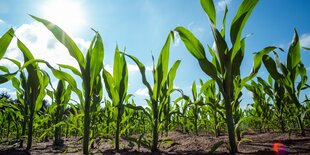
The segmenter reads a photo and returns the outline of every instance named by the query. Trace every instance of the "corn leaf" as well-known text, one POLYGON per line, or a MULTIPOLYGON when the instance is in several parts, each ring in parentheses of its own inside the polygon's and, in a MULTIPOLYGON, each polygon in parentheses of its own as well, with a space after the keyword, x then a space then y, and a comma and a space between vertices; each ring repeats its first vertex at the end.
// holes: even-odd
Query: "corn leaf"
POLYGON ((153 96, 153 91, 151 87, 151 86, 147 80, 146 75, 145 73, 146 69, 143 63, 142 63, 135 57, 131 55, 125 54, 127 56, 135 62, 139 69, 142 76, 142 80, 143 84, 147 87, 149 94, 149 96, 153 96))
POLYGON ((176 74, 176 72, 181 62, 181 60, 177 60, 170 69, 168 75, 168 91, 171 91, 173 88, 173 82, 175 78, 176 74))
POLYGON ((263 58, 263 62, 266 67, 266 68, 270 74, 275 80, 279 80, 283 78, 283 76, 279 73, 278 73, 275 61, 267 55, 264 55, 263 58))
POLYGON ((211 23, 215 26, 216 26, 216 13, 214 4, 213 0, 200 0, 201 5, 208 16, 211 23))
POLYGON ((0 49, 0 60, 1 60, 7 49, 14 35, 14 31, 11 27, 2 37, 1 35, 0 42, 0 46, 1 44, 0 49))
POLYGON ((32 18, 45 25, 53 34, 57 39, 60 42, 67 48, 71 56, 75 59, 76 59, 81 69, 85 69, 85 61, 82 53, 71 37, 66 33, 59 27, 51 22, 47 20, 30 15, 32 18))
POLYGON ((293 69, 299 64, 301 56, 300 53, 300 44, 298 34, 295 28, 294 30, 294 37, 292 43, 290 45, 287 58, 287 66, 289 70, 292 70, 293 69))
POLYGON ((206 58, 205 51, 203 46, 200 42, 189 30, 185 28, 180 26, 180 27, 175 28, 175 32, 176 30, 179 34, 181 39, 184 43, 189 52, 197 59, 200 60, 200 59, 204 59, 206 58))
POLYGON ((69 65, 63 64, 58 64, 58 66, 60 66, 62 68, 68 69, 72 71, 72 73, 73 73, 78 76, 81 77, 82 77, 82 75, 79 70, 78 70, 74 67, 69 65))
POLYGON ((103 42, 101 37, 99 33, 96 33, 95 38, 96 36, 96 40, 93 49, 91 49, 90 60, 90 85, 91 89, 90 89, 92 92, 92 89, 95 79, 100 73, 101 70, 103 66, 104 52, 103 42))
POLYGON ((240 6, 236 14, 233 19, 232 23, 231 24, 230 38, 233 45, 234 47, 236 42, 239 42, 242 32, 243 29, 247 20, 249 17, 252 11, 258 2, 258 0, 244 0, 240 6))

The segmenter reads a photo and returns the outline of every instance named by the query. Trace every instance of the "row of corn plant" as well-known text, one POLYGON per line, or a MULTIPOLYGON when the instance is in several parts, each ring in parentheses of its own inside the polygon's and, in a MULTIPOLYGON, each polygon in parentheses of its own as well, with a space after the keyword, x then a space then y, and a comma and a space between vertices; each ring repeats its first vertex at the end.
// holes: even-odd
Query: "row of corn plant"
POLYGON ((303 64, 301 60, 300 45, 299 38, 296 30, 295 29, 293 39, 288 50, 287 59, 285 64, 280 62, 278 55, 274 51, 275 59, 272 59, 269 55, 265 54, 263 58, 264 65, 266 66, 267 70, 272 78, 285 88, 285 91, 289 98, 289 102, 294 103, 298 111, 297 120, 301 131, 301 135, 305 137, 305 132, 303 118, 302 120, 301 115, 305 110, 299 99, 301 91, 309 87, 306 83, 307 81, 307 76, 306 69, 303 64), (299 76, 300 80, 298 83, 297 81, 299 76))
MULTIPOLYGON (((61 144, 62 131, 67 135, 83 136, 83 154, 89 154, 90 147, 94 147, 97 137, 104 135, 109 137, 114 134, 115 138, 115 149, 120 150, 119 142, 122 135, 127 138, 136 133, 142 133, 137 140, 138 145, 143 145, 150 147, 151 151, 158 151, 159 134, 164 132, 168 134, 171 129, 180 129, 184 132, 192 132, 198 135, 201 130, 212 129, 216 136, 220 136, 221 128, 228 130, 230 150, 233 154, 237 152, 236 138, 241 142, 241 133, 242 127, 241 122, 249 118, 254 118, 260 122, 258 128, 269 128, 273 121, 272 112, 275 111, 280 122, 281 130, 285 131, 284 113, 288 112, 292 119, 296 119, 302 135, 305 135, 304 125, 308 122, 304 119, 309 117, 308 111, 299 99, 301 91, 308 88, 306 70, 300 59, 300 51, 299 38, 295 30, 295 36, 289 50, 286 64, 280 63, 277 53, 275 53, 275 60, 268 56, 269 52, 276 50, 276 47, 267 47, 256 53, 254 57, 254 66, 249 76, 242 78, 240 74, 240 70, 245 51, 245 38, 242 38, 242 31, 248 19, 258 0, 244 0, 233 19, 230 28, 230 37, 232 48, 228 47, 226 40, 226 17, 228 10, 226 6, 221 30, 217 29, 216 13, 213 0, 200 0, 201 4, 209 19, 214 41, 213 47, 208 46, 208 51, 212 57, 212 61, 208 60, 204 47, 201 43, 188 29, 179 26, 175 29, 188 50, 198 61, 200 67, 212 80, 206 82, 200 81, 201 89, 198 93, 196 82, 192 86, 192 99, 184 94, 171 104, 171 93, 176 90, 173 83, 181 60, 177 60, 169 70, 170 43, 174 36, 173 31, 169 34, 158 58, 157 65, 153 65, 152 75, 154 82, 151 86, 146 77, 146 66, 135 57, 119 51, 116 47, 114 58, 113 73, 109 73, 103 66, 104 52, 103 43, 100 35, 97 31, 85 56, 71 38, 58 26, 44 19, 32 16, 36 20, 46 26, 61 44, 67 48, 69 53, 78 63, 78 68, 64 64, 59 64, 60 69, 56 69, 44 60, 36 60, 26 46, 17 37, 17 45, 24 57, 24 64, 9 58, 5 58, 18 66, 18 71, 12 73, 4 66, 0 66, 0 70, 5 74, 0 75, 0 84, 11 80, 13 86, 17 91, 17 104, 1 102, 1 106, 13 110, 2 110, 1 124, 7 124, 7 139, 9 136, 12 119, 15 124, 16 138, 21 137, 20 146, 23 147, 23 139, 27 138, 27 149, 31 148, 33 136, 46 139, 53 134, 55 146, 61 144), (128 71, 125 56, 136 62, 142 77, 142 82, 147 88, 149 95, 147 101, 148 107, 144 108, 135 104, 133 100, 129 101, 131 94, 127 95, 128 83, 128 71), (253 103, 250 110, 243 111, 240 107, 243 86, 253 93, 253 103), (60 80, 56 89, 50 90, 46 89, 50 81, 49 74, 39 68, 38 62, 46 64, 51 70, 53 75, 60 80), (273 79, 269 78, 268 83, 260 78, 247 84, 257 73, 261 65, 262 61, 273 79), (77 81, 69 74, 64 71, 69 70, 82 80, 82 92, 78 87, 77 81), (76 105, 69 103, 71 91, 77 94, 79 101, 76 105), (45 105, 43 99, 47 93, 53 100, 50 106, 45 105), (108 96, 111 100, 103 99, 103 79, 108 96), (132 129, 132 124, 139 126, 144 129, 132 129), (151 141, 145 136, 147 132, 151 133, 151 141), (300 79, 299 84, 295 85, 297 79, 300 79), (222 126, 224 119, 227 127, 222 126), (18 132, 21 125, 22 134, 18 132), (17 106, 21 115, 16 112, 17 106), (103 102, 105 107, 100 107, 103 102), (83 124, 83 128, 78 127, 83 124)), ((2 59, 14 35, 13 29, 9 29, 0 39, 1 46, 0 51, 0 59, 2 59)))

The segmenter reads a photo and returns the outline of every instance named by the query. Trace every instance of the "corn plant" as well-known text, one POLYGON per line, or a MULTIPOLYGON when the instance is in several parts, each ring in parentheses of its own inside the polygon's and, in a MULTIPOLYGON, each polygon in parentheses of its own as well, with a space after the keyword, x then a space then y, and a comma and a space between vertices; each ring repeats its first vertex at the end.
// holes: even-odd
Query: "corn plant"
MULTIPOLYGON (((216 82, 221 93, 224 99, 225 107, 226 122, 228 128, 229 142, 231 149, 230 151, 233 153, 237 152, 237 147, 235 138, 233 114, 234 113, 233 109, 237 109, 238 106, 234 105, 238 102, 239 94, 234 93, 239 91, 243 88, 235 86, 235 80, 240 77, 240 70, 245 50, 245 38, 241 38, 242 31, 252 11, 258 2, 258 0, 244 0, 238 10, 232 21, 230 29, 230 38, 232 46, 229 50, 225 37, 226 16, 228 9, 226 7, 222 23, 222 27, 220 31, 216 28, 216 12, 213 0, 200 0, 201 4, 209 19, 211 24, 211 28, 214 39, 214 47, 212 48, 208 45, 208 49, 213 59, 211 62, 207 59, 204 47, 201 43, 190 31, 185 28, 180 26, 175 29, 179 34, 181 39, 184 43, 188 51, 197 59, 202 70, 216 82)), ((266 53, 275 49, 275 47, 266 47, 254 56, 254 65, 251 74, 240 81, 241 86, 247 81, 255 76, 261 65, 261 59, 264 53, 266 53)))
POLYGON ((194 131, 195 134, 198 135, 198 125, 199 117, 201 109, 201 108, 204 104, 203 105, 203 100, 201 96, 201 93, 197 92, 197 86, 195 80, 192 85, 192 100, 188 97, 184 97, 188 100, 189 104, 188 103, 189 109, 188 118, 191 120, 193 125, 194 131))
POLYGON ((259 128, 261 132, 266 125, 268 128, 268 125, 271 120, 272 116, 271 117, 272 112, 272 108, 271 110, 272 105, 270 103, 271 98, 266 96, 267 94, 264 92, 263 87, 260 83, 256 83, 255 81, 252 81, 251 84, 245 86, 253 95, 253 101, 255 101, 251 104, 249 105, 252 106, 254 108, 255 112, 252 116, 259 120, 260 127, 259 128))
POLYGON ((113 109, 112 102, 111 102, 108 100, 104 100, 105 105, 103 109, 102 110, 101 116, 102 116, 103 121, 105 125, 105 134, 106 136, 111 135, 111 130, 110 130, 112 122, 113 122, 113 111, 114 111, 113 109))
POLYGON ((85 58, 84 57, 81 51, 74 42, 61 28, 47 20, 32 16, 36 20, 41 23, 45 25, 48 30, 50 30, 60 43, 61 42, 68 50, 70 55, 77 61, 79 66, 79 70, 69 65, 61 65, 61 67, 69 69, 75 74, 79 76, 82 80, 83 96, 81 91, 77 88, 76 83, 72 76, 62 71, 56 70, 51 67, 54 75, 61 80, 66 80, 71 86, 73 90, 77 94, 84 109, 84 121, 83 154, 89 154, 89 150, 90 126, 91 119, 90 117, 91 111, 90 107, 92 103, 94 90, 95 90, 96 79, 100 74, 100 72, 103 67, 103 60, 104 54, 103 45, 101 37, 97 31, 92 41, 85 58))
POLYGON ((142 80, 143 84, 147 87, 149 95, 148 103, 151 109, 149 116, 152 121, 152 142, 151 151, 154 152, 158 150, 158 138, 159 126, 161 115, 160 117, 161 110, 160 112, 161 107, 169 101, 170 95, 173 89, 173 83, 176 73, 176 71, 180 63, 178 59, 168 71, 169 56, 170 46, 170 41, 174 34, 170 33, 161 51, 156 67, 154 65, 153 70, 154 84, 152 88, 150 84, 147 80, 145 73, 146 69, 143 63, 142 63, 135 57, 131 55, 126 55, 130 58, 136 63, 139 68, 140 72, 142 76, 142 80))
POLYGON ((270 97, 274 104, 273 103, 274 110, 273 110, 275 115, 278 119, 278 121, 280 124, 280 128, 283 133, 286 131, 286 123, 285 123, 287 119, 285 119, 286 113, 288 113, 288 112, 287 108, 289 107, 288 104, 289 103, 288 96, 285 92, 285 88, 276 81, 275 82, 269 74, 268 78, 268 82, 259 77, 257 77, 257 81, 263 86, 263 91, 270 97))
MULTIPOLYGON (((30 149, 32 145, 33 127, 33 121, 35 116, 35 112, 39 110, 40 109, 42 105, 42 101, 46 94, 45 87, 48 85, 49 81, 49 77, 48 77, 46 72, 40 70, 40 69, 37 63, 31 63, 25 67, 28 73, 28 77, 23 79, 24 80, 25 87, 24 92, 25 90, 25 101, 24 99, 25 104, 28 104, 28 109, 27 114, 29 110, 28 134, 27 147, 26 149, 28 150, 30 149)), ((29 49, 18 39, 17 42, 18 48, 22 51, 24 58, 24 62, 26 63, 29 61, 34 60, 34 58, 29 49)))
POLYGON ((56 109, 55 112, 54 125, 56 126, 54 132, 54 145, 58 146, 62 145, 61 135, 61 126, 62 125, 58 124, 64 121, 64 114, 65 108, 66 108, 71 96, 71 90, 70 86, 66 86, 66 84, 64 80, 59 80, 58 83, 57 87, 53 94, 55 98, 56 109))
POLYGON ((80 104, 75 104, 69 103, 69 107, 67 108, 65 112, 67 130, 66 128, 66 137, 68 137, 70 133, 70 135, 72 135, 77 138, 77 136, 79 136, 83 134, 83 129, 80 128, 80 127, 82 123, 83 114, 81 109, 82 109, 80 104))
POLYGON ((116 48, 114 57, 113 76, 107 71, 108 70, 103 69, 103 74, 102 74, 108 94, 112 101, 112 103, 117 109, 116 130, 115 142, 115 146, 116 150, 119 150, 119 145, 120 129, 120 125, 123 113, 124 113, 124 101, 127 95, 128 81, 128 72, 126 60, 124 54, 120 55, 118 48, 116 48))
POLYGON ((0 133, 0 139, 3 138, 3 133, 5 128, 6 130, 6 141, 8 142, 12 141, 8 138, 12 137, 11 134, 13 134, 14 129, 15 127, 16 133, 16 140, 19 140, 20 135, 19 130, 20 132, 19 126, 22 119, 22 116, 18 108, 18 101, 16 100, 12 100, 10 96, 6 92, 2 92, 0 95, 0 114, 2 119, 0 120, 2 127, 0 133), (5 122, 8 125, 6 126, 5 127, 5 122))
POLYGON ((23 147, 23 143, 24 139, 23 136, 25 135, 26 131, 26 126, 28 118, 28 104, 24 101, 26 101, 26 94, 24 94, 29 92, 25 91, 27 86, 26 80, 26 76, 24 72, 22 70, 20 73, 20 81, 16 78, 14 77, 12 80, 12 84, 14 88, 15 86, 17 99, 19 103, 18 106, 23 117, 23 121, 21 127, 22 125, 22 131, 21 136, 22 134, 22 138, 20 141, 20 146, 18 147, 23 147))
POLYGON ((204 103, 209 107, 208 110, 212 119, 214 120, 214 132, 216 137, 220 136, 220 117, 225 118, 223 112, 222 112, 224 108, 220 103, 221 99, 220 91, 216 90, 216 84, 214 80, 210 80, 204 83, 201 80, 201 86, 202 84, 201 90, 202 94, 203 94, 205 99, 204 103))
POLYGON ((287 60, 286 64, 281 63, 277 54, 277 53, 274 52, 275 56, 275 60, 266 54, 263 57, 263 62, 272 78, 274 79, 281 85, 285 88, 285 90, 289 97, 290 102, 294 103, 297 109, 299 114, 298 113, 297 119, 301 132, 302 136, 306 136, 303 122, 301 118, 301 114, 304 109, 302 105, 299 100, 300 93, 303 88, 306 87, 307 77, 306 69, 303 64, 301 60, 300 48, 300 44, 298 34, 296 30, 294 30, 294 36, 291 44, 288 51, 287 60), (301 80, 299 81, 297 85, 295 84, 297 80, 299 76, 301 80))
POLYGON ((185 102, 181 102, 181 106, 180 104, 181 109, 180 116, 181 114, 180 122, 179 122, 182 127, 182 131, 185 133, 188 133, 189 131, 188 115, 189 108, 190 104, 189 100, 185 100, 185 102))

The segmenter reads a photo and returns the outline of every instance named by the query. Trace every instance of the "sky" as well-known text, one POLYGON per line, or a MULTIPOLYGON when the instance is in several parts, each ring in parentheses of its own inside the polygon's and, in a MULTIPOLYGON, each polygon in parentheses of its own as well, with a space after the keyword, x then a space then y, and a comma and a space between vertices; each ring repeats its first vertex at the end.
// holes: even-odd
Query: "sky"
MULTIPOLYGON (((107 70, 112 71, 114 51, 117 44, 120 49, 126 49, 127 53, 135 56, 147 66, 147 73, 149 82, 153 81, 151 76, 152 60, 150 56, 154 55, 156 61, 169 32, 178 26, 184 26, 191 30, 203 44, 205 48, 213 43, 212 35, 208 19, 200 4, 199 0, 138 0, 132 1, 122 0, 22 0, 0 0, 0 36, 11 27, 15 29, 17 37, 23 41, 29 48, 35 57, 49 61, 54 65, 61 64, 77 65, 75 61, 61 44, 57 42, 50 32, 41 24, 32 19, 29 14, 50 20, 64 29, 74 40, 85 54, 94 34, 91 28, 98 30, 103 39, 105 52, 104 65, 107 70)), ((250 73, 253 62, 253 53, 271 45, 275 45, 287 50, 293 37, 293 31, 296 27, 302 46, 310 47, 310 18, 309 13, 310 1, 304 0, 261 0, 252 13, 243 31, 243 36, 251 35, 246 41, 246 51, 241 71, 243 77, 250 73)), ((188 95, 190 95, 193 81, 201 79, 206 80, 211 79, 202 72, 196 60, 189 53, 177 35, 175 42, 171 45, 170 54, 170 67, 177 59, 182 61, 175 80, 175 88, 180 88, 188 95)), ((136 65, 127 58, 129 71, 129 93, 133 94, 137 104, 146 105, 144 99, 148 97, 146 88, 141 84, 141 76, 136 65)), ((225 5, 228 4, 227 29, 242 0, 214 0, 217 12, 217 20, 222 21, 225 5)), ((22 54, 17 48, 15 39, 4 56, 22 61, 22 54)), ((310 51, 301 50, 302 59, 307 69, 309 77, 310 67, 310 51)), ((0 85, 0 91, 7 91, 13 98, 16 94, 10 83, 0 85)), ((245 107, 252 102, 250 92, 244 91, 241 107, 245 107)), ((269 75, 263 65, 257 76, 265 78, 269 75)), ((17 70, 8 61, 1 60, 0 65, 10 66, 11 71, 17 70)), ((284 63, 287 52, 279 54, 284 63)), ((52 85, 56 88, 57 80, 52 78, 52 85)), ((41 68, 48 70, 45 66, 41 64, 41 68)))

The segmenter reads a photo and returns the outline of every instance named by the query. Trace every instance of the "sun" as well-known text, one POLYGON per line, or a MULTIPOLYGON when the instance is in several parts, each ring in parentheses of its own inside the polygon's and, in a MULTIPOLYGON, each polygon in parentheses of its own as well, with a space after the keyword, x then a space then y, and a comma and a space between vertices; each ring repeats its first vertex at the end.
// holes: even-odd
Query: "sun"
POLYGON ((39 6, 39 7, 42 17, 54 23, 63 29, 67 32, 71 34, 78 33, 82 28, 86 26, 86 21, 85 14, 84 10, 82 6, 82 2, 78 0, 48 0, 39 6))

